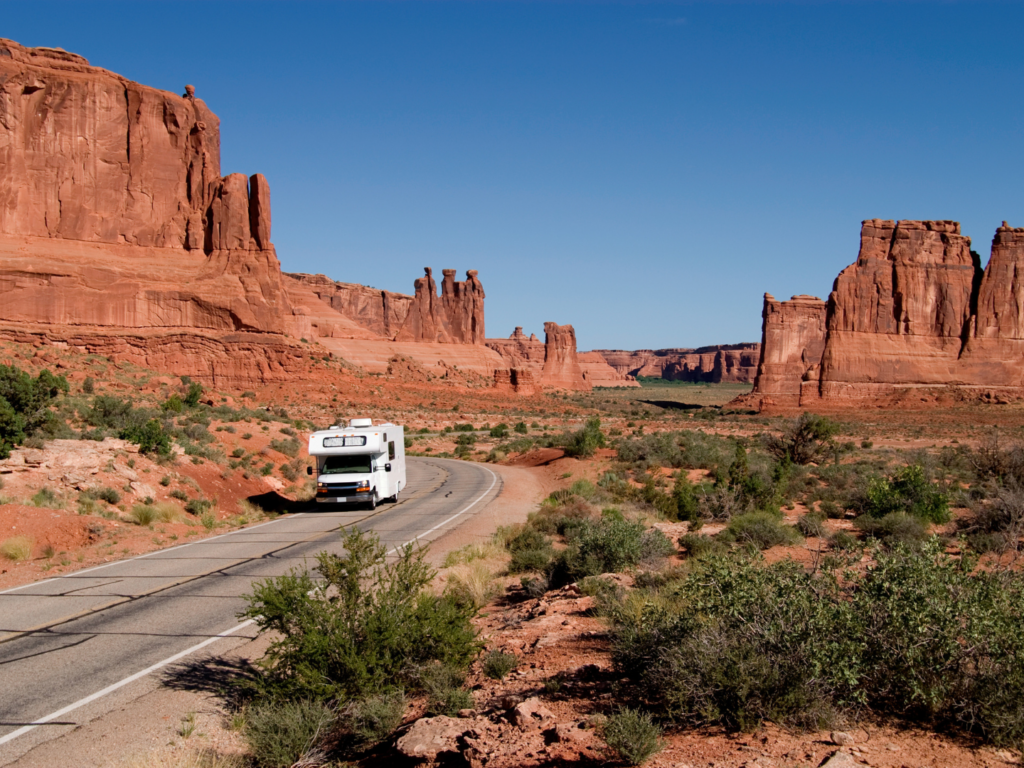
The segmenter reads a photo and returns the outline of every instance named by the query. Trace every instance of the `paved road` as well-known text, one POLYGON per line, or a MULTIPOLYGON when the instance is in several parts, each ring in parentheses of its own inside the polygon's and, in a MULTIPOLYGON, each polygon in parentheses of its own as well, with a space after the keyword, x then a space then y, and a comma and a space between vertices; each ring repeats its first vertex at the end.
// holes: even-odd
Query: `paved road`
POLYGON ((315 504, 307 511, 209 539, 78 572, 0 593, 0 765, 7 764, 34 747, 106 712, 129 694, 137 679, 188 654, 229 645, 228 637, 253 637, 255 627, 234 617, 246 605, 242 597, 254 580, 285 573, 293 567, 313 562, 317 551, 341 551, 338 528, 352 526, 377 532, 390 550, 412 540, 431 541, 486 506, 501 490, 501 479, 483 465, 439 459, 408 458, 408 485, 398 504, 379 505, 377 510, 318 511, 315 504))

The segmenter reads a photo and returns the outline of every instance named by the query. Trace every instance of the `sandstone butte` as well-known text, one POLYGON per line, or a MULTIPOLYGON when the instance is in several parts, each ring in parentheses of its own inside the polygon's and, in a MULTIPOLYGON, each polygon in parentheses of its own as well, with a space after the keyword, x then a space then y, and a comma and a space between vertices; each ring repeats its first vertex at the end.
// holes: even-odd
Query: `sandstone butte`
POLYGON ((1002 224, 993 237, 990 261, 985 269, 957 222, 869 220, 862 223, 858 260, 840 273, 826 302, 806 295, 779 302, 767 293, 764 299, 761 353, 751 400, 763 406, 812 406, 817 403, 860 405, 878 402, 916 388, 955 388, 986 397, 1002 389, 1015 398, 1024 393, 1024 230, 1002 224))
POLYGON ((405 357, 435 373, 457 369, 493 380, 496 386, 525 394, 542 388, 589 389, 593 384, 631 383, 600 359, 579 362, 573 327, 546 323, 546 339, 524 356, 501 340, 485 339, 483 287, 474 269, 460 282, 454 270, 444 270, 439 293, 430 268, 415 282, 412 296, 333 281, 325 276, 283 273, 271 238, 270 186, 262 174, 221 176, 219 120, 189 85, 181 96, 135 83, 59 48, 28 48, 0 38, 0 338, 70 347, 238 388, 285 379, 305 371, 309 339, 371 372, 385 371, 394 357, 405 357))

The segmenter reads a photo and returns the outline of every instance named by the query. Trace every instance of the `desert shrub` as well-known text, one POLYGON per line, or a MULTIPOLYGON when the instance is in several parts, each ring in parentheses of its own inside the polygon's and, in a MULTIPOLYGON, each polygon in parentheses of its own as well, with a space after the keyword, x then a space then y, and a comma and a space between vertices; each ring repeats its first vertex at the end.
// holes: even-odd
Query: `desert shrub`
POLYGON ((889 478, 874 478, 869 483, 864 511, 875 518, 881 518, 893 513, 905 513, 933 523, 945 523, 949 518, 948 497, 937 487, 926 479, 923 468, 919 465, 910 465, 900 470, 889 478))
POLYGON ((145 526, 152 524, 157 518, 157 512, 154 507, 147 505, 135 505, 128 516, 128 520, 135 524, 145 526))
POLYGON ((82 392, 89 395, 93 394, 95 389, 95 381, 92 376, 88 376, 83 380, 82 387, 82 392))
POLYGON ((253 705, 246 711, 243 735, 249 747, 256 765, 262 768, 289 768, 299 762, 301 758, 310 756, 335 723, 335 714, 328 704, 313 700, 294 701, 270 701, 253 705))
POLYGON ((661 531, 655 528, 649 528, 642 533, 640 543, 640 551, 638 563, 648 568, 654 568, 659 567, 664 559, 675 554, 676 550, 670 539, 661 531))
POLYGON ((829 537, 829 542, 835 549, 843 551, 852 551, 860 546, 860 542, 857 538, 846 531, 837 531, 829 537))
POLYGON ((200 399, 203 394, 203 386, 197 382, 187 382, 188 387, 185 395, 183 399, 184 404, 190 408, 196 408, 199 404, 200 399))
POLYGON ((689 556, 695 558, 700 558, 725 554, 728 550, 725 544, 714 537, 695 533, 687 533, 679 538, 679 546, 684 549, 689 556))
POLYGON ((509 573, 519 573, 529 571, 543 571, 547 569, 554 555, 554 551, 550 538, 532 526, 523 526, 517 533, 506 539, 505 547, 511 554, 511 560, 508 567, 509 573))
POLYGON ((351 703, 346 709, 343 716, 345 724, 358 746, 367 747, 383 741, 395 731, 402 722, 407 705, 404 693, 399 690, 378 695, 374 695, 351 703))
POLYGON ((453 426, 453 431, 458 432, 472 432, 476 429, 473 424, 467 423, 458 423, 453 426))
POLYGON ((182 413, 184 409, 184 404, 180 396, 176 393, 174 393, 163 403, 161 404, 161 408, 164 412, 178 414, 182 413))
POLYGON ((682 467, 684 458, 674 434, 669 432, 662 432, 631 439, 624 439, 619 441, 617 451, 619 460, 630 464, 639 469, 647 469, 653 466, 674 467, 682 467))
MULTIPOLYGON (((187 494, 184 495, 187 500, 185 507, 185 511, 196 516, 200 516, 212 509, 214 502, 210 500, 197 498, 195 499, 188 499, 187 494)), ((172 492, 172 496, 176 495, 172 492)))
POLYGON ((589 501, 593 499, 597 493, 598 489, 593 483, 585 479, 575 481, 570 487, 569 492, 574 495, 589 501))
POLYGON ((682 467, 693 469, 709 469, 727 462, 730 455, 733 451, 732 447, 727 439, 714 435, 710 435, 698 430, 687 430, 678 434, 677 439, 682 456, 682 467))
POLYGON ((838 433, 838 425, 826 418, 809 413, 804 413, 779 435, 769 437, 765 443, 766 449, 779 460, 787 459, 797 464, 806 464, 820 460, 831 448, 834 436, 838 433))
POLYGON ((115 489, 108 487, 102 487, 95 490, 91 493, 94 497, 115 505, 121 501, 121 494, 115 489))
POLYGON ((609 716, 603 728, 602 735, 609 747, 629 766, 640 766, 662 748, 661 728, 652 721, 651 714, 628 708, 623 709, 609 716))
POLYGON ((62 376, 55 376, 45 369, 35 378, 14 366, 0 365, 0 458, 7 458, 12 448, 22 443, 27 435, 39 430, 54 437, 61 429, 57 417, 48 407, 58 395, 67 393, 69 389, 66 379, 62 376))
POLYGON ((131 425, 121 430, 120 437, 134 443, 138 444, 140 453, 154 453, 165 456, 170 454, 171 450, 170 436, 166 433, 160 421, 156 419, 151 419, 140 425, 131 425))
POLYGON ((167 494, 173 498, 175 498, 185 502, 189 501, 188 493, 181 489, 174 489, 167 494))
POLYGON ((516 423, 513 429, 516 433, 524 435, 528 433, 528 428, 525 422, 520 421, 516 423))
POLYGON ((11 561, 17 562, 28 560, 31 556, 34 543, 32 539, 26 536, 16 536, 4 540, 0 547, 0 555, 11 561))
POLYGON ((997 488, 990 499, 976 505, 974 514, 959 524, 960 529, 967 533, 972 543, 977 542, 990 551, 1000 550, 1011 546, 1016 548, 1024 530, 1024 490, 1012 481, 1005 486, 997 488))
POLYGON ((293 458, 297 456, 300 448, 299 441, 293 438, 283 440, 272 440, 270 443, 270 448, 278 452, 293 458))
POLYGON ((449 572, 446 583, 446 592, 456 600, 467 604, 479 609, 488 603, 498 592, 491 570, 484 563, 476 562, 456 566, 449 572))
POLYGON ((503 679, 518 666, 518 660, 515 654, 493 650, 485 656, 482 665, 482 669, 485 675, 492 679, 499 680, 503 679))
POLYGON ((778 516, 765 512, 751 512, 733 517, 720 536, 724 541, 731 541, 741 544, 748 544, 762 550, 781 545, 793 545, 800 542, 801 536, 793 527, 785 525, 778 516))
POLYGON ((854 520, 854 525, 868 536, 879 540, 890 547, 900 544, 912 548, 921 545, 927 538, 927 529, 925 523, 920 519, 902 512, 892 512, 879 519, 867 514, 860 516, 854 520))
POLYGON ((503 438, 507 436, 509 432, 508 424, 500 423, 488 431, 491 438, 503 438))
POLYGON ((564 449, 566 456, 583 457, 592 456, 598 448, 605 447, 605 437, 600 428, 600 418, 595 416, 588 419, 584 427, 574 432, 565 434, 556 440, 556 444, 564 449))
POLYGON ((60 498, 54 491, 47 487, 43 487, 35 494, 31 498, 33 505, 37 507, 54 508, 61 508, 62 502, 60 498))
POLYGON ((613 660, 620 671, 636 680, 663 714, 678 721, 696 725, 719 724, 744 730, 755 728, 766 719, 787 723, 822 726, 829 721, 833 701, 848 695, 844 682, 860 669, 851 607, 834 597, 838 589, 836 581, 810 575, 792 561, 764 567, 752 559, 708 558, 673 585, 674 603, 634 595, 609 611, 613 621, 613 660))
POLYGON ((818 513, 812 511, 800 517, 796 525, 797 530, 805 537, 820 537, 824 535, 825 531, 824 521, 826 518, 824 514, 818 513))
POLYGON ((643 524, 610 517, 603 517, 597 520, 583 519, 566 531, 567 548, 559 553, 552 565, 552 580, 556 583, 567 583, 584 577, 613 572, 619 572, 638 566, 643 552, 642 544, 645 528, 643 524))
POLYGON ((844 515, 844 510, 837 505, 834 501, 829 500, 825 500, 819 503, 819 511, 826 519, 841 519, 844 515))
POLYGON ((317 557, 321 580, 317 581, 305 570, 255 583, 244 615, 255 620, 261 632, 274 633, 257 686, 263 690, 300 698, 331 699, 345 704, 348 700, 400 689, 410 669, 434 661, 456 668, 465 668, 479 647, 470 620, 476 610, 446 596, 433 595, 426 590, 435 574, 424 561, 424 551, 405 546, 391 562, 377 536, 354 528, 343 535, 344 556, 321 552, 317 557))

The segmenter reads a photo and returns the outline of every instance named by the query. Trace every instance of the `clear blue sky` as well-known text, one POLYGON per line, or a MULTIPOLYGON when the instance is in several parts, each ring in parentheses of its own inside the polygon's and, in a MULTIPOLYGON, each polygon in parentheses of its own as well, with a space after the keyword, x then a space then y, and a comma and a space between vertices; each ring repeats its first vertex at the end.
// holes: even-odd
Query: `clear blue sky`
POLYGON ((377 2, 210 2, 52 3, 4 2, 1 35, 28 45, 60 46, 139 82, 181 93, 188 82, 222 119, 222 172, 265 173, 272 189, 273 237, 285 270, 325 273, 336 279, 409 293, 423 266, 478 269, 486 290, 488 336, 507 336, 517 324, 541 335, 544 320, 575 324, 581 349, 687 346, 759 340, 762 293, 827 295, 836 273, 855 259, 862 218, 956 218, 987 261, 992 234, 1002 220, 1024 227, 1022 168, 1024 157, 1024 4, 972 2, 377 2))

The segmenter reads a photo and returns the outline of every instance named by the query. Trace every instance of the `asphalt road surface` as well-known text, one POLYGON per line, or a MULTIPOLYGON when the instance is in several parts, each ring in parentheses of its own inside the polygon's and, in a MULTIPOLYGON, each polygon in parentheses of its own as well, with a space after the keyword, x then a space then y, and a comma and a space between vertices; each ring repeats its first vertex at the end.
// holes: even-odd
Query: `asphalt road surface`
POLYGON ((254 580, 284 574, 294 567, 315 564, 315 554, 323 550, 341 552, 339 528, 353 526, 377 532, 389 551, 413 540, 430 542, 486 506, 501 492, 501 478, 483 465, 439 459, 408 458, 408 485, 397 504, 381 504, 374 512, 364 508, 321 511, 316 507, 250 528, 0 592, 0 766, 12 762, 38 744, 57 737, 131 699, 133 688, 156 671, 197 654, 215 652, 256 634, 254 626, 235 617, 247 605, 242 598, 254 580))

